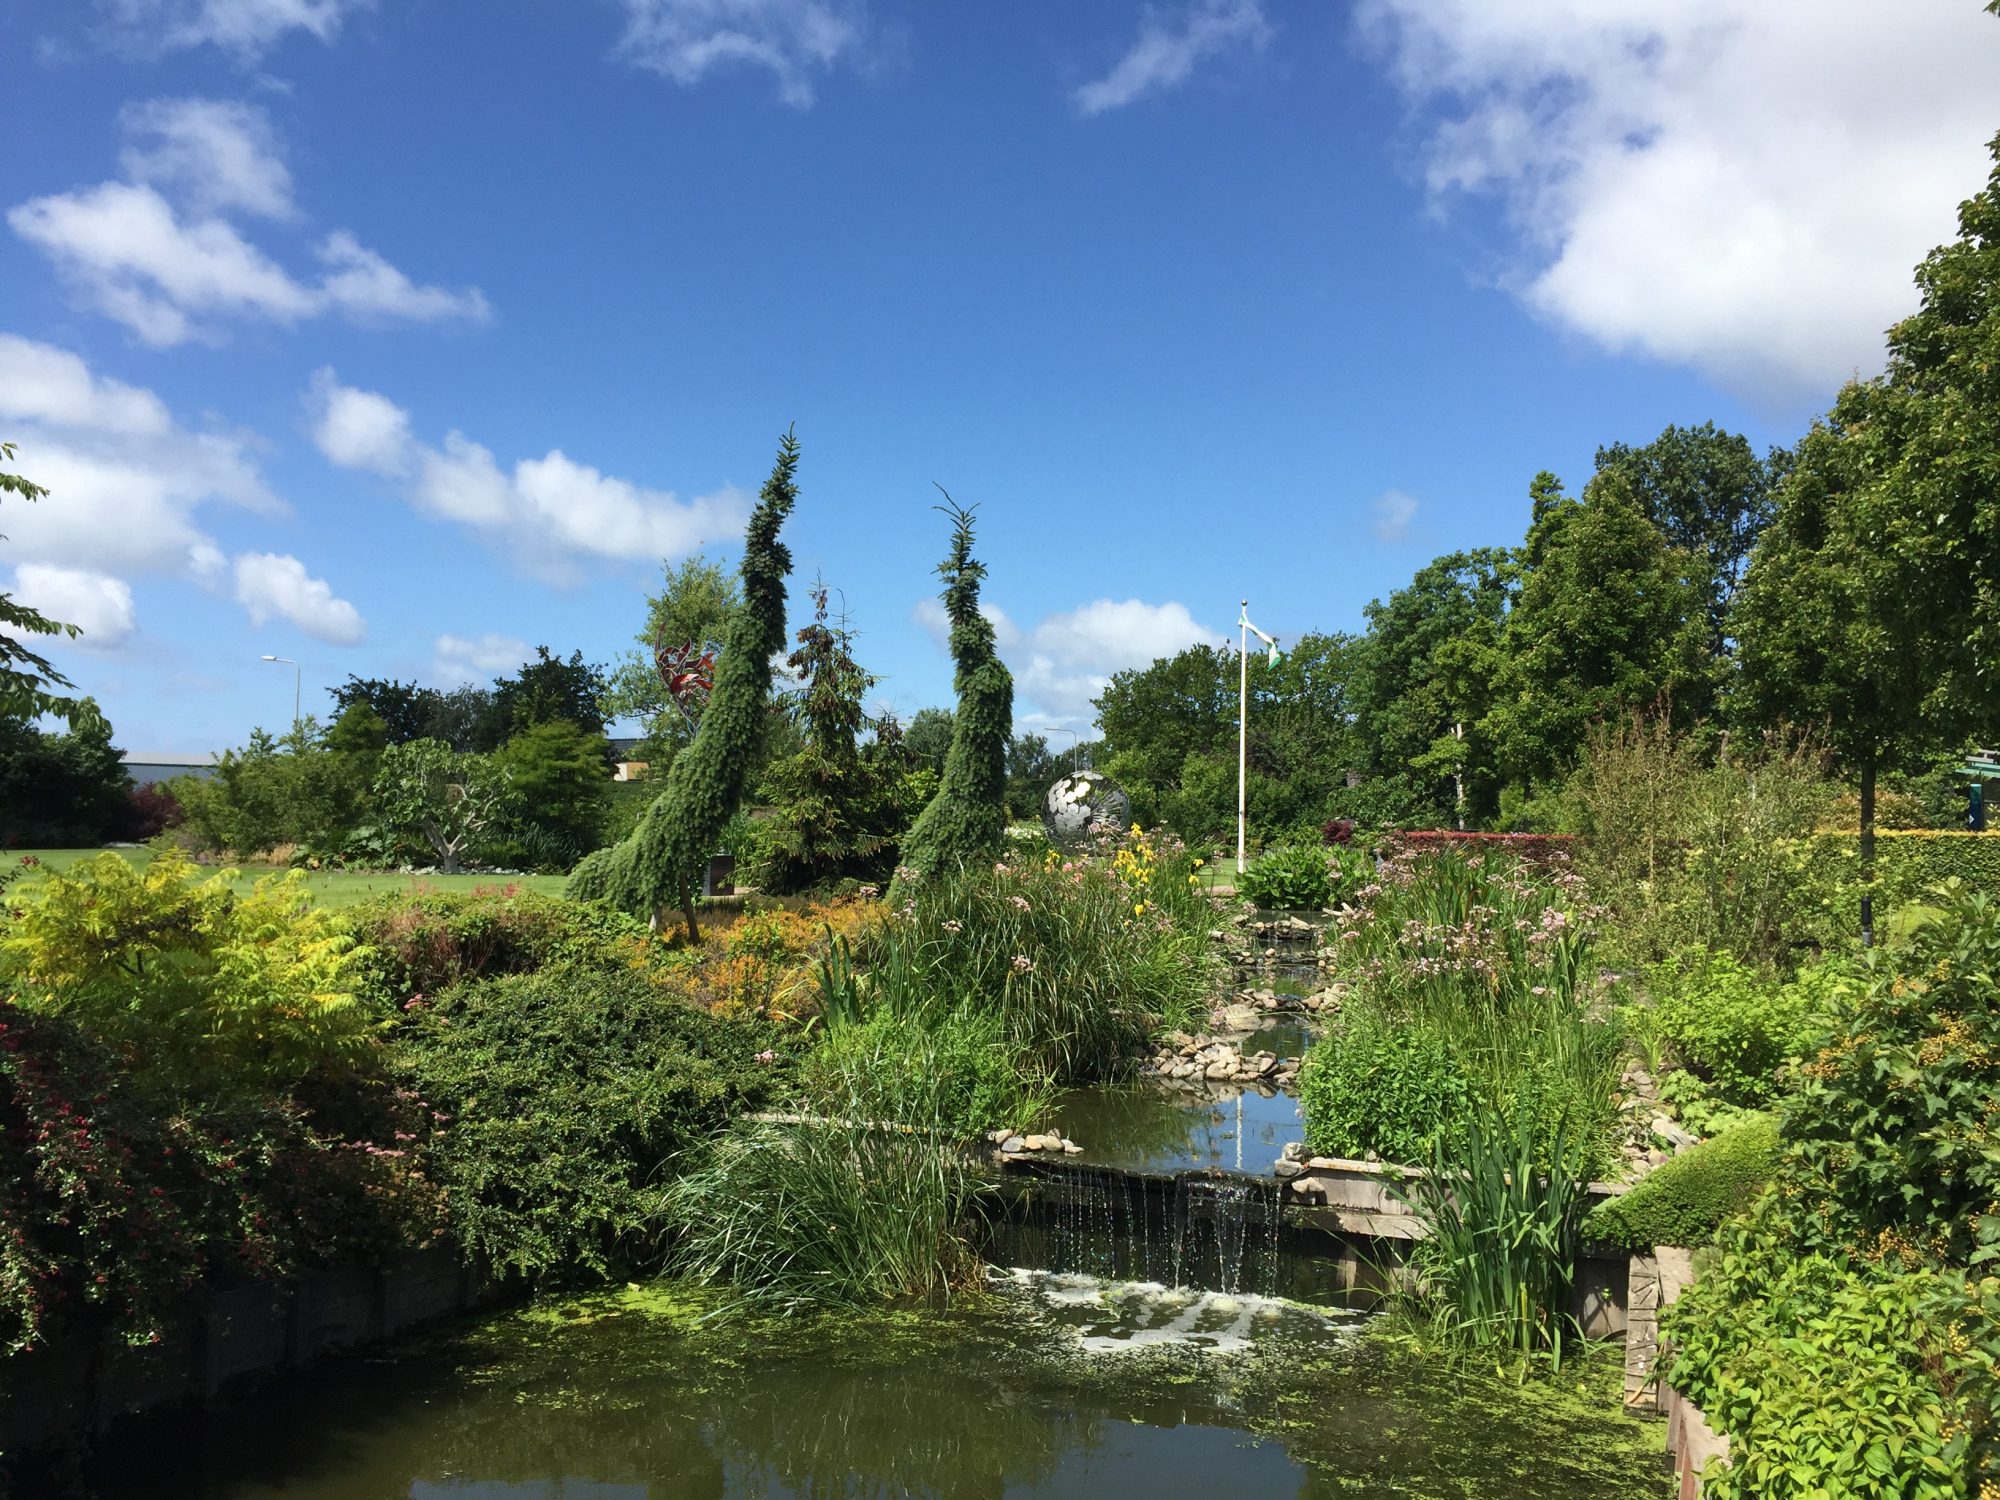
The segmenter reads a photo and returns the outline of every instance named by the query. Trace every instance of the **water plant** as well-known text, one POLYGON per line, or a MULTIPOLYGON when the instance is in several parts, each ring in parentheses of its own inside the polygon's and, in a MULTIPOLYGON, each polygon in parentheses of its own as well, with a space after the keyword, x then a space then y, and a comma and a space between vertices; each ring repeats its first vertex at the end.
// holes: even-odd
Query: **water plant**
MULTIPOLYGON (((1334 918, 1336 967, 1349 988, 1340 1027, 1315 1049, 1302 1075, 1310 1133, 1389 1155, 1409 1144, 1378 1133, 1367 1068, 1387 1077, 1419 1070, 1443 1077, 1425 1058, 1441 1053, 1463 1084, 1438 1096, 1440 1110, 1456 1096, 1467 1114, 1482 1113, 1510 1128, 1534 1122, 1533 1138, 1547 1146, 1558 1133, 1578 1152, 1585 1176, 1607 1164, 1612 1090, 1618 1074, 1618 1028, 1599 1004, 1592 951, 1594 912, 1562 863, 1534 869, 1507 855, 1402 852, 1334 918), (1350 1086, 1333 1086, 1345 1065, 1335 1061, 1351 1035, 1372 1059, 1350 1086)), ((1445 1140, 1452 1132, 1441 1116, 1426 1128, 1445 1140)))
POLYGON ((996 1016, 1021 1069, 1058 1083, 1087 1081, 1113 1073, 1161 1026, 1189 1025, 1206 1010, 1216 969, 1205 932, 1213 914, 1190 881, 1192 866, 1184 853, 1136 832, 1118 843, 1108 859, 1044 857, 945 872, 908 888, 892 919, 856 948, 865 966, 870 1003, 905 1016, 987 1015, 996 1016))
POLYGON ((671 1265, 696 1281, 731 1288, 722 1310, 789 1312, 830 1305, 860 1306, 894 1297, 948 1293, 974 1279, 980 1264, 970 1237, 984 1181, 976 1161, 963 1147, 964 1087, 937 1035, 919 1029, 902 1033, 903 1046, 857 1044, 835 1049, 818 1059, 796 1114, 737 1125, 697 1156, 664 1188, 664 1211, 677 1236, 671 1265))
POLYGON ((1579 1256, 1580 1229, 1587 1206, 1575 1141, 1560 1118, 1550 1131, 1534 1119, 1504 1121, 1476 1111, 1465 1117, 1458 1140, 1432 1154, 1427 1171, 1391 1185, 1427 1231, 1413 1246, 1409 1264, 1430 1332, 1447 1346, 1515 1363, 1521 1372, 1540 1362, 1559 1369, 1567 1347, 1581 1335, 1570 1310, 1579 1256))

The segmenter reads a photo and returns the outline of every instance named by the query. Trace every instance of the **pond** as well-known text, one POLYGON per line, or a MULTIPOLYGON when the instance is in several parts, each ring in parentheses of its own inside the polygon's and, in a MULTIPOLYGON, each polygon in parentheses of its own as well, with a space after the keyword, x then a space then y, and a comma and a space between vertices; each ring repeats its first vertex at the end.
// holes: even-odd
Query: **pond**
POLYGON ((1298 1098, 1283 1093, 1263 1094, 1252 1087, 1218 1099, 1144 1081, 1072 1091, 1057 1100, 1051 1113, 1057 1129, 1083 1148, 1077 1163, 1151 1173, 1218 1170, 1267 1178, 1286 1144, 1304 1139, 1298 1098))
POLYGON ((164 1419, 133 1429, 99 1456, 91 1478, 99 1495, 201 1500, 729 1500, 739 1497, 1035 1496, 1157 1500, 1172 1495, 1469 1497, 1493 1500, 1598 1500, 1665 1496, 1669 1486, 1655 1431, 1618 1416, 1614 1373, 1602 1359, 1560 1388, 1512 1386, 1453 1371, 1360 1332, 1356 1315, 1264 1300, 1022 1271, 1002 1273, 949 1308, 858 1313, 803 1320, 703 1324, 697 1296, 665 1287, 634 1288, 498 1316, 394 1351, 325 1368, 204 1420, 164 1419))

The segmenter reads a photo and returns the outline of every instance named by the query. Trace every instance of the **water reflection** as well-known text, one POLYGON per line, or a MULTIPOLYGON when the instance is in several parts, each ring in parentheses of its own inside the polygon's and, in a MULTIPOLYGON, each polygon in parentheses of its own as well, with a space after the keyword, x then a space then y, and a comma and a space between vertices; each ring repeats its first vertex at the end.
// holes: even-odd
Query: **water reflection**
POLYGON ((1267 1177, 1287 1142, 1303 1140, 1304 1129, 1297 1098, 1283 1094, 1267 1096, 1248 1088, 1223 1099, 1202 1099, 1145 1081, 1071 1092, 1057 1102, 1054 1113, 1060 1131, 1083 1147, 1080 1163, 1144 1172, 1173 1172, 1216 1169, 1267 1177))

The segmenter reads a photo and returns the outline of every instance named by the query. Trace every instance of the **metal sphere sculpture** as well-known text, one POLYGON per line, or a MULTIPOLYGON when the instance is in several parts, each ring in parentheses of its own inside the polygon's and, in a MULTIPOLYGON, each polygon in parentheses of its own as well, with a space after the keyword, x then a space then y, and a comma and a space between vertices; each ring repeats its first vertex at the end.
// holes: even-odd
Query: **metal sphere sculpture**
POLYGON ((1045 828, 1058 844, 1074 844, 1099 833, 1118 833, 1128 826, 1131 816, 1131 799, 1120 787, 1101 772, 1086 770, 1065 775, 1052 784, 1045 795, 1042 812, 1045 828))

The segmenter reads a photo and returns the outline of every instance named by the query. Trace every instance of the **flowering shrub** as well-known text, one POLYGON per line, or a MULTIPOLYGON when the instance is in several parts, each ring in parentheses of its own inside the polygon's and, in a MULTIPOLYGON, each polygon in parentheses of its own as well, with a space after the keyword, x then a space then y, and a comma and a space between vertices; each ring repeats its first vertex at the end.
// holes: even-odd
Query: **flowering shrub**
POLYGON ((1336 969, 1349 988, 1340 1026, 1314 1048, 1301 1075, 1309 1135, 1328 1143, 1343 1141, 1386 1155, 1410 1149, 1406 1130, 1384 1130, 1368 1097, 1368 1078, 1339 1056, 1351 1036, 1365 1049, 1382 1079, 1435 1069, 1424 1059, 1445 1056, 1463 1087, 1440 1088, 1438 1118, 1424 1127, 1434 1142, 1456 1139, 1451 1114, 1471 1110, 1544 1142, 1563 1141, 1574 1170, 1587 1175, 1606 1163, 1617 1043, 1616 1031, 1597 1015, 1592 939, 1599 913, 1583 899, 1580 883, 1560 858, 1540 870, 1501 854, 1426 854, 1404 847, 1334 917, 1336 969))

